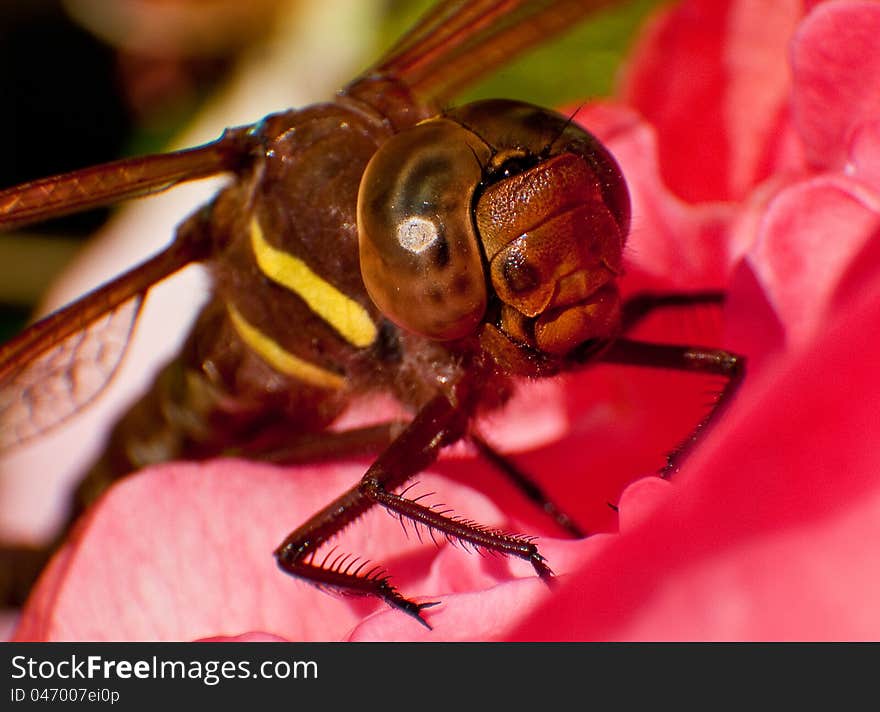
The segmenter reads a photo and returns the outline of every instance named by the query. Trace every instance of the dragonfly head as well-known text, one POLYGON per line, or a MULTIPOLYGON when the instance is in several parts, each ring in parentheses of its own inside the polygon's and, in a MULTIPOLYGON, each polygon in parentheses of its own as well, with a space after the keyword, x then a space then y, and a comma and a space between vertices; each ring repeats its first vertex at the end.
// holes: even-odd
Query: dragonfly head
POLYGON ((622 252, 630 221, 629 193, 616 161, 597 139, 559 114, 516 101, 492 100, 472 103, 420 123, 391 137, 374 155, 364 173, 358 197, 358 227, 362 276, 371 298, 389 318, 403 328, 432 339, 451 340, 467 337, 488 325, 511 342, 552 356, 562 356, 587 340, 608 338, 618 330, 620 303, 616 281, 622 270, 622 252))

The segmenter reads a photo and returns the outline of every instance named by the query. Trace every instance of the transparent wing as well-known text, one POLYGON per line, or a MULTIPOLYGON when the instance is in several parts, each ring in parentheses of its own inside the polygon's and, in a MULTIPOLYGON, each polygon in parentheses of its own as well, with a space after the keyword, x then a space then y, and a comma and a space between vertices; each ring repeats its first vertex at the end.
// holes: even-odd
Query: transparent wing
MULTIPOLYGON (((145 295, 154 284, 194 260, 202 258, 197 221, 180 231, 173 245, 155 257, 32 326, 0 347, 0 451, 19 445, 51 429, 91 402, 107 385, 121 361, 145 295)), ((118 161, 35 181, 0 191, 0 231, 170 188, 176 184, 239 168, 249 159, 252 144, 249 126, 227 130, 218 140, 192 149, 118 161)))
MULTIPOLYGON (((144 297, 153 285, 202 256, 197 226, 195 231, 184 229, 170 246, 154 257, 31 326, 0 348, 0 451, 19 445, 55 427, 93 400, 114 375, 123 356, 144 297)), ((198 222, 185 224, 198 226, 198 222)))
POLYGON ((57 339, 50 334, 44 343, 45 347, 31 360, 17 365, 0 382, 0 451, 22 444, 60 424, 93 400, 111 380, 121 361, 142 303, 142 296, 137 296, 107 312, 65 338, 57 339))

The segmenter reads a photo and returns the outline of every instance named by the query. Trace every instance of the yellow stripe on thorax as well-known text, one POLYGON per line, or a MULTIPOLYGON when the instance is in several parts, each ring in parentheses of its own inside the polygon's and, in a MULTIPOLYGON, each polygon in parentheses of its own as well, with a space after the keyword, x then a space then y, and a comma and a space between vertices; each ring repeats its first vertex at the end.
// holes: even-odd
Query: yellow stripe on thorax
POLYGON ((345 385, 345 377, 315 365, 288 352, 275 341, 248 322, 231 303, 227 307, 233 327, 245 343, 271 366, 281 373, 291 376, 315 386, 334 389, 338 389, 345 385))
POLYGON ((304 300, 310 309, 328 323, 347 341, 357 347, 366 347, 374 342, 378 334, 376 326, 364 307, 344 294, 312 271, 304 261, 274 247, 267 242, 257 219, 253 217, 250 227, 252 248, 259 268, 268 278, 295 293, 304 300))

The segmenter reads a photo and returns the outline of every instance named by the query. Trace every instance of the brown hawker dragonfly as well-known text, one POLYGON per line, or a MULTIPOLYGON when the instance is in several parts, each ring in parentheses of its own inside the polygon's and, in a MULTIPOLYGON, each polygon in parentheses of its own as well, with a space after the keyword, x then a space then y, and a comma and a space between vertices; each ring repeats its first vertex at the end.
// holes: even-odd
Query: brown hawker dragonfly
POLYGON ((34 325, 0 349, 0 447, 13 448, 45 433, 89 404, 111 379, 126 346, 100 343, 101 325, 116 318, 131 324, 151 287, 193 262, 203 262, 212 276, 213 292, 179 355, 162 369, 151 388, 114 427, 103 454, 75 493, 74 518, 119 477, 156 461, 236 455, 283 463, 379 451, 360 481, 293 531, 274 551, 280 569, 326 590, 377 597, 428 625, 422 611, 434 602, 417 603, 396 588, 381 567, 350 556, 319 555, 329 541, 375 504, 400 518, 477 549, 523 558, 546 581, 553 573, 531 538, 494 529, 426 505, 401 488, 451 444, 466 439, 572 535, 582 535, 578 526, 512 463, 486 443, 472 426, 476 417, 504 406, 516 378, 544 378, 602 361, 722 375, 727 381, 714 408, 688 439, 671 452, 665 472, 670 474, 742 378, 742 358, 715 349, 644 342, 626 336, 648 313, 665 306, 718 301, 719 294, 644 295, 623 302, 616 285, 631 215, 626 185, 614 158, 595 138, 563 115, 528 104, 499 98, 448 108, 450 99, 475 80, 605 4, 602 0, 475 0, 440 2, 379 62, 341 90, 332 102, 270 115, 255 124, 229 129, 216 141, 193 149, 114 162, 0 191, 0 231, 154 192, 217 173, 231 174, 235 180, 180 224, 171 245, 147 261, 34 325), (412 418, 341 431, 328 429, 355 397, 376 392, 391 394, 412 418))

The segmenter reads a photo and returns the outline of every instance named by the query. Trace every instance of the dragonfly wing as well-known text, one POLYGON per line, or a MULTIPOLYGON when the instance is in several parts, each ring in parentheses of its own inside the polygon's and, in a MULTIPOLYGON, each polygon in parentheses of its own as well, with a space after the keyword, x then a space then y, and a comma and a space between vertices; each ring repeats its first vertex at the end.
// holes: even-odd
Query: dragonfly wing
POLYGON ((514 57, 570 29, 587 14, 617 4, 617 0, 446 0, 436 4, 389 52, 361 77, 387 76, 403 81, 421 101, 444 105, 463 89, 508 63, 514 57))
POLYGON ((138 295, 95 319, 80 330, 60 339, 49 331, 36 346, 37 356, 13 369, 0 381, 0 451, 25 443, 60 424, 91 402, 111 380, 120 363, 142 303, 142 297, 138 295))
POLYGON ((0 232, 128 199, 163 191, 183 182, 202 178, 222 172, 237 170, 250 154, 252 143, 248 127, 227 130, 219 139, 205 145, 179 151, 121 160, 37 180, 0 191, 0 232))
POLYGON ((144 296, 154 285, 192 262, 202 258, 201 223, 197 216, 182 226, 175 241, 157 255, 31 326, 0 348, 0 450, 9 449, 51 429, 93 400, 113 376, 124 354, 144 296))

